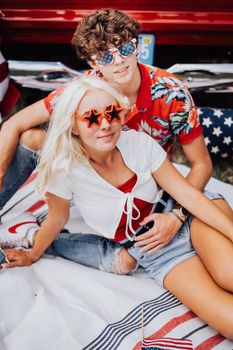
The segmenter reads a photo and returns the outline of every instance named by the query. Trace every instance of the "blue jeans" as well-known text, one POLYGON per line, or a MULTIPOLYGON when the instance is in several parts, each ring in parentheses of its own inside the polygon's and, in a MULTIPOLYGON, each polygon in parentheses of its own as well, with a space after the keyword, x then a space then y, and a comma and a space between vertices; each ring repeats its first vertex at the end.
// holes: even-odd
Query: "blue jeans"
POLYGON ((112 273, 119 273, 119 266, 120 262, 119 257, 119 252, 121 248, 121 245, 115 242, 113 242, 104 237, 92 234, 74 233, 73 234, 61 232, 57 238, 48 249, 46 253, 62 257, 89 267, 95 268, 104 271, 112 273))
POLYGON ((3 188, 0 194, 0 211, 4 206, 16 192, 19 188, 29 177, 33 171, 36 167, 38 159, 38 154, 30 150, 19 144, 17 148, 14 156, 5 175, 3 182, 3 188))

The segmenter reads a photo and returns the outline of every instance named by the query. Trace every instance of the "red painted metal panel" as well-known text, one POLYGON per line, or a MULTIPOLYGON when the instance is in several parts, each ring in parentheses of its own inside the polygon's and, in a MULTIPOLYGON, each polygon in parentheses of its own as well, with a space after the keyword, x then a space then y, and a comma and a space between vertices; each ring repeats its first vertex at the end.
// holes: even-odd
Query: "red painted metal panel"
MULTIPOLYGON (((233 45, 233 2, 229 0, 223 0, 220 5, 218 0, 196 0, 192 2, 178 0, 174 1, 169 0, 159 1, 153 1, 153 6, 151 0, 134 0, 132 6, 129 0, 111 2, 112 7, 120 8, 125 11, 130 15, 139 20, 142 25, 142 32, 155 33, 157 44, 202 45, 233 45)), ((94 0, 88 2, 88 8, 85 1, 74 1, 76 0, 65 1, 47 0, 44 5, 36 1, 26 0, 22 1, 2 0, 2 10, 5 16, 1 19, 0 26, 1 34, 3 38, 3 42, 14 43, 69 43, 77 23, 85 16, 90 13, 95 9, 109 6, 109 1, 105 0, 100 1, 94 0)))

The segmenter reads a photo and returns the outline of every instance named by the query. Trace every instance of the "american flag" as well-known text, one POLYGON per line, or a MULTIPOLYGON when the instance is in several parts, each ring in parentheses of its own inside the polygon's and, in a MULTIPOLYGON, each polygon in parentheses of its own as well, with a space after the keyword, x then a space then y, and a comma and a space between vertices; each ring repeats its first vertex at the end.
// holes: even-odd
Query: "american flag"
POLYGON ((142 342, 142 350, 193 350, 192 341, 188 339, 180 338, 182 339, 174 338, 166 338, 162 338, 148 339, 144 338, 142 342))
POLYGON ((233 159, 233 109, 221 109, 206 107, 200 107, 199 112, 200 120, 203 127, 204 131, 205 142, 209 151, 210 155, 214 158, 233 159))

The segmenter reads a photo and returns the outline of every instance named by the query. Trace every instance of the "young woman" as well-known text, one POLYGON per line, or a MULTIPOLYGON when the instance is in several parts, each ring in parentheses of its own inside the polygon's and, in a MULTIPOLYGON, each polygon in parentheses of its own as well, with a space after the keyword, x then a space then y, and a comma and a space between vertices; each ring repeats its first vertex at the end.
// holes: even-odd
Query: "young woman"
MULTIPOLYGON (((208 196, 219 199, 215 204, 200 192, 192 187, 176 170, 167 158, 166 153, 149 135, 134 131, 121 131, 124 111, 127 107, 127 99, 121 95, 108 83, 96 78, 84 77, 69 84, 64 90, 53 114, 45 143, 42 152, 39 166, 38 189, 46 198, 49 209, 47 218, 35 236, 34 244, 31 251, 7 250, 8 267, 29 265, 36 261, 50 245, 68 220, 71 199, 76 204, 83 218, 96 235, 102 235, 104 240, 119 242, 116 249, 112 248, 105 261, 104 270, 111 270, 112 259, 109 257, 120 250, 120 244, 135 241, 128 251, 149 274, 155 280, 170 291, 201 318, 223 335, 233 339, 233 280, 232 275, 233 253, 233 224, 231 210, 219 196, 208 196), (183 221, 182 215, 173 209, 171 198, 163 214, 152 214, 159 197, 159 186, 164 189, 196 218, 185 220, 175 239, 156 252, 156 231, 153 227, 141 235, 141 226, 159 220, 160 215, 176 215, 183 221), (194 251, 190 238, 191 232, 193 243, 198 255, 194 251), (217 207, 224 207, 226 215, 217 207)), ((67 249, 67 258, 73 246, 73 242, 67 249)), ((89 253, 85 246, 84 256, 89 253)))

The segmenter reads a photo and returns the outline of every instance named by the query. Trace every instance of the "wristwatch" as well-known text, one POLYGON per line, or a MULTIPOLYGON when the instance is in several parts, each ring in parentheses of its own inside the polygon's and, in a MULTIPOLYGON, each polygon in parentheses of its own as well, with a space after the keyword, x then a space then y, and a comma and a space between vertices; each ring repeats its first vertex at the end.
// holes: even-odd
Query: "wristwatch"
POLYGON ((187 210, 177 203, 175 207, 172 209, 172 213, 173 211, 179 218, 182 222, 185 222, 188 218, 190 214, 187 210))

